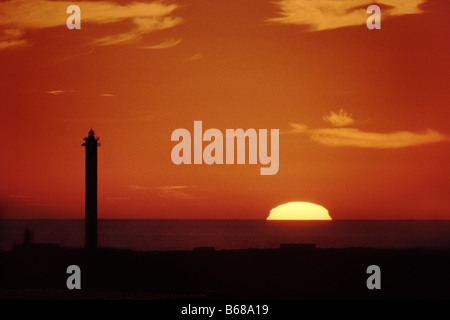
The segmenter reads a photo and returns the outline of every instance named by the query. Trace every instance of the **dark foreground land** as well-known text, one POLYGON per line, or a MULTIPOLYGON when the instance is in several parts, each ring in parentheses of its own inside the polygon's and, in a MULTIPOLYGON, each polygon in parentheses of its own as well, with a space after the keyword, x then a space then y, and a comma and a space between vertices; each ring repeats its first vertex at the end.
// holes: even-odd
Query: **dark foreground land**
POLYGON ((364 248, 330 249, 303 248, 259 249, 216 251, 207 249, 190 251, 164 251, 137 252, 128 250, 100 249, 93 251, 63 248, 56 246, 19 246, 13 251, 0 253, 0 299, 234 299, 429 299, 450 299, 450 249, 376 249, 364 248), (66 270, 69 265, 78 265, 81 270, 81 290, 69 290, 66 286, 67 275, 66 270), (369 290, 365 284, 369 275, 366 271, 369 265, 378 265, 381 269, 381 290, 369 290))

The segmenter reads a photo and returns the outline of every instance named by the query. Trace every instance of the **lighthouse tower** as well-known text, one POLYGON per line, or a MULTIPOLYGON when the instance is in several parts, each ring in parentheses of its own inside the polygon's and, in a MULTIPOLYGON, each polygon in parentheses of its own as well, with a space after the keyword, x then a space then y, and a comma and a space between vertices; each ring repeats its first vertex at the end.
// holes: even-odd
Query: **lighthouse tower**
POLYGON ((94 131, 91 129, 88 134, 88 137, 84 138, 85 142, 81 145, 86 147, 85 168, 86 166, 85 183, 85 235, 85 247, 88 249, 97 249, 97 147, 101 145, 98 142, 99 138, 95 137, 94 131))

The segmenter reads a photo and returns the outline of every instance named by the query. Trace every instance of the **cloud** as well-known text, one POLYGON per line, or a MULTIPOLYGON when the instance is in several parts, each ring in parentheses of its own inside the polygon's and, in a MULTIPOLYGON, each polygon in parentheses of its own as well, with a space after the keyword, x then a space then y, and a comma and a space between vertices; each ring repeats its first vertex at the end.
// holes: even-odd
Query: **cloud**
POLYGON ((288 133, 296 134, 297 133, 303 133, 307 131, 308 129, 308 127, 306 125, 298 123, 290 123, 290 125, 292 128, 288 133))
MULTIPOLYGON (((58 96, 64 93, 72 93, 76 91, 74 90, 50 90, 45 92, 47 93, 45 94, 49 94, 58 96)), ((104 97, 115 97, 115 95, 110 93, 101 93, 103 94, 98 94, 99 96, 104 97)))
POLYGON ((19 37, 23 35, 23 31, 16 29, 7 29, 2 31, 2 37, 8 38, 14 38, 19 37))
POLYGON ((0 50, 11 48, 14 48, 25 47, 28 45, 26 40, 8 40, 4 41, 0 41, 0 50))
POLYGON ((340 109, 339 113, 336 113, 331 111, 330 114, 323 117, 323 120, 328 123, 334 126, 339 127, 346 126, 353 123, 354 121, 351 116, 342 109, 340 109))
POLYGON ((170 39, 158 44, 150 46, 144 46, 140 48, 147 49, 164 49, 171 48, 175 46, 181 42, 181 39, 176 40, 174 39, 170 39))
POLYGON ((199 53, 195 54, 184 60, 187 61, 195 61, 199 60, 203 58, 203 54, 202 53, 199 53))
POLYGON ((55 95, 57 96, 68 93, 73 93, 77 91, 75 90, 62 90, 58 89, 56 90, 51 90, 44 92, 47 94, 55 95))
MULTIPOLYGON (((76 5, 81 8, 82 26, 87 23, 102 24, 110 24, 130 20, 133 25, 132 29, 124 33, 109 35, 93 41, 92 45, 102 46, 126 43, 133 41, 139 40, 146 34, 155 31, 174 27, 182 22, 182 18, 171 16, 174 10, 179 6, 175 4, 165 4, 157 2, 148 3, 138 2, 133 2, 125 5, 121 5, 113 2, 99 1, 77 1, 76 5)), ((27 42, 23 37, 23 30, 42 29, 56 27, 65 27, 66 21, 69 16, 66 12, 68 5, 67 1, 33 0, 34 1, 22 0, 11 0, 0 3, 0 27, 10 30, 19 30, 20 33, 9 35, 10 39, 4 40, 0 37, 0 49, 15 46, 24 46, 27 42)))
POLYGON ((64 93, 67 91, 61 90, 53 90, 45 92, 48 94, 57 95, 61 95, 59 94, 64 93))
MULTIPOLYGON (((309 129, 305 124, 297 123, 289 123, 292 129, 285 133, 294 134, 304 134, 309 135, 312 140, 324 145, 334 147, 352 147, 367 148, 392 149, 417 146, 441 142, 449 142, 450 138, 433 130, 428 129, 421 133, 416 133, 408 131, 398 131, 390 133, 386 133, 368 132, 360 130, 356 128, 329 128, 309 129)), ((354 122, 344 111, 340 117, 340 115, 332 112, 331 114, 323 119, 334 126, 340 126, 354 122)))
POLYGON ((281 10, 279 17, 269 19, 268 21, 284 24, 294 24, 307 26, 309 31, 316 31, 333 29, 350 26, 365 25, 369 15, 366 11, 369 5, 374 4, 384 5, 387 7, 382 9, 382 13, 383 17, 398 16, 409 14, 418 14, 423 11, 418 7, 427 0, 381 0, 377 1, 367 0, 279 0, 277 4, 281 10))
POLYGON ((429 144, 444 141, 449 141, 448 137, 444 136, 433 130, 429 129, 423 133, 415 133, 407 131, 400 131, 392 133, 382 133, 366 132, 353 128, 333 128, 329 129, 317 129, 312 132, 311 138, 315 141, 328 146, 337 147, 346 147, 344 146, 367 148, 399 148, 429 144))
POLYGON ((97 46, 102 46, 113 45, 132 42, 133 41, 141 40, 144 35, 151 32, 155 31, 160 30, 171 28, 181 23, 183 19, 176 17, 177 18, 165 17, 152 17, 150 18, 134 18, 133 21, 135 25, 135 28, 129 32, 108 36, 95 40, 93 44, 97 46))
POLYGON ((27 46, 27 41, 20 38, 23 36, 23 32, 21 30, 15 29, 5 29, 0 32, 0 50, 11 48, 16 48, 23 47, 27 46))
POLYGON ((161 187, 156 187, 156 188, 159 192, 160 197, 167 199, 171 199, 186 200, 198 199, 198 196, 195 195, 191 192, 193 188, 196 188, 193 186, 159 186, 161 187))
POLYGON ((199 197, 193 193, 194 189, 198 187, 194 186, 185 186, 181 185, 167 186, 149 187, 141 185, 128 185, 129 188, 135 191, 157 191, 158 195, 162 198, 169 200, 188 200, 199 199, 199 197))

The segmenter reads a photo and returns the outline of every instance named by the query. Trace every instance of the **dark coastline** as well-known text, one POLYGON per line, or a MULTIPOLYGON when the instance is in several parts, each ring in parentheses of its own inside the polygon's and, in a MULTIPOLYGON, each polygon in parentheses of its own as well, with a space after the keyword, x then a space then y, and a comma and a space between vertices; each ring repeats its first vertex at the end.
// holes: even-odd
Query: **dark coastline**
POLYGON ((223 299, 244 300, 366 299, 450 299, 450 249, 419 248, 415 249, 383 249, 361 248, 334 249, 303 247, 272 249, 216 250, 209 248, 181 251, 137 251, 102 248, 96 250, 72 249, 48 245, 18 245, 13 251, 0 253, 0 279, 1 287, 0 296, 1 300, 58 299, 71 300, 100 299, 163 300, 172 299, 219 300, 223 299), (69 290, 66 286, 66 268, 70 265, 78 265, 81 269, 81 290, 69 290), (378 265, 381 269, 381 290, 369 290, 366 286, 367 275, 366 270, 369 265, 378 265))

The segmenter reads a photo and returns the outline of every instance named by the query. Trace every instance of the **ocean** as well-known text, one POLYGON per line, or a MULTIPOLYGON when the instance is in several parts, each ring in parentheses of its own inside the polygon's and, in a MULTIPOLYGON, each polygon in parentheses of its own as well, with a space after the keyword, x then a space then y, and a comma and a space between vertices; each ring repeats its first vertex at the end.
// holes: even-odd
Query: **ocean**
MULTIPOLYGON (((98 225, 98 247, 128 248, 134 250, 191 250, 196 247, 211 246, 217 249, 278 248, 281 243, 313 243, 320 248, 369 247, 378 248, 450 248, 450 220, 345 220, 323 221, 276 221, 254 220, 99 220, 98 225)), ((0 251, 10 251, 14 244, 22 243, 25 227, 30 229, 32 243, 53 243, 65 247, 84 247, 84 220, 0 220, 0 251)))

